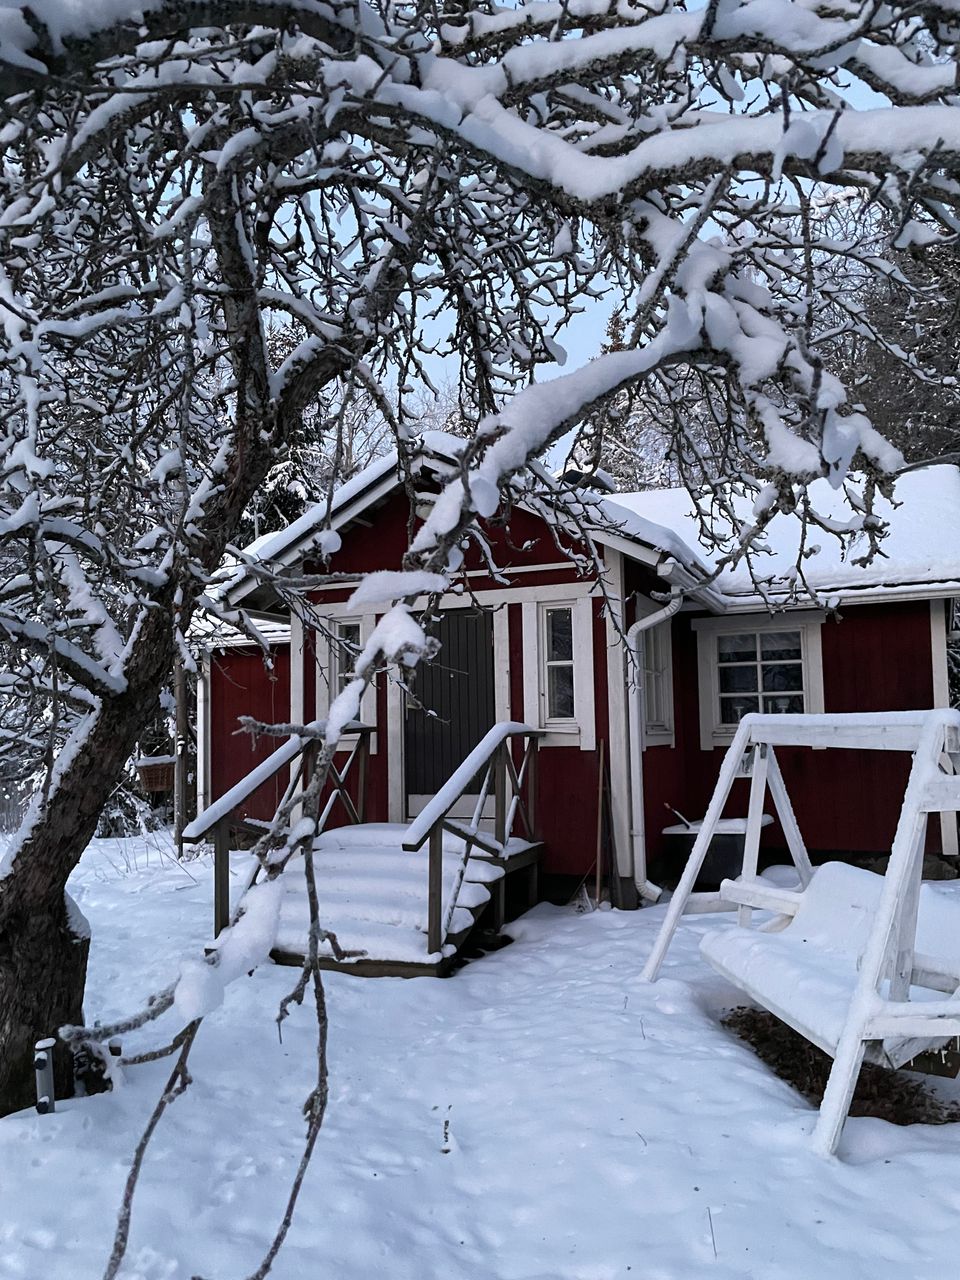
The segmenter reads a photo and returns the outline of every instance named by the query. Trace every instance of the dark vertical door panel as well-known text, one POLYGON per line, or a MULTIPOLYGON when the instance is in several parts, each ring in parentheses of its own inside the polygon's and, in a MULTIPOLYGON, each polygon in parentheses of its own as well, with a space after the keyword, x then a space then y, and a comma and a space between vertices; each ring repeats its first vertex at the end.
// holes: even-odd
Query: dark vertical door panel
POLYGON ((405 767, 407 795, 433 795, 495 722, 492 618, 489 613, 471 610, 451 610, 442 615, 437 632, 442 648, 434 662, 418 666, 414 692, 423 709, 410 704, 407 709, 405 735, 405 767))

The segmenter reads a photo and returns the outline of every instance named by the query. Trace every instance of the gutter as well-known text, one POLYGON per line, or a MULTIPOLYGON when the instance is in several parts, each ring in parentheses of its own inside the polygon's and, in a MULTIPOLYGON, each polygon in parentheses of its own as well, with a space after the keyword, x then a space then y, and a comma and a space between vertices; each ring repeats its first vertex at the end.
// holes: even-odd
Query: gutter
MULTIPOLYGON (((628 630, 626 636, 628 650, 635 663, 634 669, 638 672, 637 696, 628 697, 628 739, 629 745, 632 860, 635 883, 641 899, 650 903, 657 903, 663 890, 647 879, 643 775, 643 721, 641 716, 643 693, 642 669, 640 663, 641 636, 646 631, 673 617, 680 610, 684 597, 683 587, 674 580, 671 584, 671 599, 659 610, 634 622, 628 630)), ((663 574, 668 580, 675 579, 675 562, 669 561, 662 566, 663 574)))

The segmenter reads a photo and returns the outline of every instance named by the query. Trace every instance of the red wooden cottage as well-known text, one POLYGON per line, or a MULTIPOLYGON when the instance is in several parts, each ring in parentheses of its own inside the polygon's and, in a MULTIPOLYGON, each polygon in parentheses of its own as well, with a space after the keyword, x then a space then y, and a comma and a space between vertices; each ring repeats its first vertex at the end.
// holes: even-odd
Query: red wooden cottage
MULTIPOLYGON (((536 820, 542 845, 541 894, 560 900, 589 872, 596 857, 601 751, 609 773, 607 837, 617 903, 635 906, 648 881, 668 874, 663 829, 678 821, 671 809, 695 819, 702 816, 736 723, 747 712, 894 710, 948 705, 947 644, 954 596, 960 593, 960 472, 944 464, 904 475, 895 489, 898 505, 878 504, 891 529, 880 556, 866 566, 825 533, 805 563, 807 579, 825 607, 795 606, 775 580, 794 565, 799 527, 794 517, 777 516, 768 533, 760 591, 744 567, 711 578, 710 560, 699 544, 691 499, 681 490, 591 496, 591 535, 602 560, 603 573, 587 572, 564 552, 579 549, 573 526, 560 536, 533 501, 482 527, 489 553, 473 542, 465 554, 463 589, 443 600, 439 657, 418 669, 412 696, 396 680, 382 680, 366 696, 360 719, 371 727, 365 818, 371 822, 403 824, 417 814, 492 725, 511 720, 540 728, 536 820), (623 633, 641 657, 632 665, 623 633)), ((409 538, 410 500, 393 457, 385 457, 338 490, 329 516, 324 506, 250 548, 249 555, 295 575, 317 570, 344 575, 313 592, 310 616, 292 616, 256 574, 237 569, 223 592, 226 602, 282 629, 269 663, 249 644, 214 648, 206 658, 200 694, 201 808, 239 782, 276 744, 234 736, 239 714, 272 722, 320 720, 349 673, 348 654, 366 641, 379 615, 347 605, 359 574, 398 567, 409 538), (333 553, 324 567, 316 563, 318 546, 333 553)), ((909 762, 883 753, 785 752, 781 763, 804 838, 812 853, 870 854, 889 850, 909 762)), ((448 471, 456 440, 427 436, 417 469, 415 506, 422 512, 448 471)), ((248 814, 270 817, 282 778, 262 787, 245 802, 248 814)), ((818 481, 817 510, 842 514, 840 496, 818 481)), ((957 853, 956 822, 950 816, 940 831, 943 853, 957 853)), ((735 788, 727 814, 743 816, 746 793, 735 788)), ((770 850, 783 841, 775 823, 763 836, 770 850)))

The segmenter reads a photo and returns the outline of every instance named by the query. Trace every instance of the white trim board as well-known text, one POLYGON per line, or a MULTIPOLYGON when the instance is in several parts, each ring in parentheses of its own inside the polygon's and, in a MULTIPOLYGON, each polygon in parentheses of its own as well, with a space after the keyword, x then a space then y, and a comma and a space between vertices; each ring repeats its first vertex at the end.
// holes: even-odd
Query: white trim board
POLYGON ((212 749, 210 711, 211 677, 211 657, 209 652, 204 652, 201 657, 200 669, 198 676, 196 698, 196 717, 198 750, 197 771, 197 814, 203 813, 211 802, 211 753, 212 749))
MULTIPOLYGON (((933 700, 934 707, 950 707, 947 643, 947 625, 946 600, 939 599, 929 601, 930 621, 933 700)), ((960 857, 960 838, 958 834, 958 821, 956 812, 943 811, 939 814, 942 852, 949 857, 960 857)))
MULTIPOLYGON (((510 576, 565 571, 573 575, 576 571, 569 560, 565 561, 521 566, 498 567, 497 572, 510 576)), ((311 588, 311 592, 328 592, 350 590, 360 584, 365 575, 358 574, 333 582, 320 584, 311 588)), ((488 569, 476 569, 458 573, 458 577, 495 579, 495 573, 488 569)), ((510 589, 504 585, 503 590, 510 589)))
MULTIPOLYGON (((315 718, 322 721, 326 716, 330 705, 330 677, 331 665, 330 640, 322 631, 315 631, 316 643, 315 718)), ((323 622, 338 623, 354 620, 360 626, 360 646, 366 645, 376 624, 377 614, 347 610, 345 606, 322 617, 323 622)), ((376 725, 377 691, 374 683, 367 687, 362 697, 360 707, 360 721, 365 724, 376 725)), ((370 738, 370 755, 376 755, 378 750, 378 736, 375 731, 370 738)), ((355 740, 355 736, 344 735, 345 750, 355 740)), ((305 655, 302 645, 300 652, 302 662, 305 655)))
POLYGON ((529 596, 521 601, 523 700, 523 718, 527 723, 545 727, 546 731, 540 742, 541 747, 578 747, 584 751, 595 750, 596 744, 593 638, 593 601, 585 591, 573 596, 559 583, 552 593, 529 596), (543 710, 541 615, 542 608, 549 605, 572 607, 574 670, 574 702, 576 718, 567 724, 556 722, 547 725, 543 710))
POLYGON ((624 587, 623 557, 617 551, 607 550, 607 562, 612 598, 605 617, 608 721, 609 727, 607 748, 614 842, 619 876, 634 879, 633 853, 630 772, 641 764, 630 759, 627 711, 627 698, 637 696, 637 689, 628 688, 625 647, 620 637, 624 627, 623 591, 624 587))

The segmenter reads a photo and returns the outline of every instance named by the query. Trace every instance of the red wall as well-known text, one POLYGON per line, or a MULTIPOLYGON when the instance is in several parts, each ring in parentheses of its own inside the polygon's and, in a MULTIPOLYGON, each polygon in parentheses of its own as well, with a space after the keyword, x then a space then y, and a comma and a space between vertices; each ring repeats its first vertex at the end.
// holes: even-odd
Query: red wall
MULTIPOLYGON (((931 707, 933 699, 929 602, 845 607, 840 621, 828 618, 821 627, 825 711, 830 712, 900 710, 931 707)), ((888 851, 895 829, 910 763, 906 753, 777 748, 777 754, 804 840, 813 853, 888 851)), ((700 747, 696 638, 686 613, 674 618, 673 631, 676 748, 649 747, 643 758, 648 855, 653 869, 662 850, 661 829, 677 821, 664 806, 671 803, 689 818, 703 817, 724 755, 722 747, 703 752, 700 747)), ((725 812, 729 816, 745 816, 749 781, 737 781, 725 812)), ((777 824, 764 832, 765 846, 785 847, 777 824)))
MULTIPOLYGON (((265 723, 284 723, 290 720, 290 658, 288 646, 274 651, 271 670, 265 668, 263 654, 257 649, 231 649, 211 654, 210 692, 210 740, 211 800, 219 797, 276 749, 283 740, 260 737, 255 744, 247 734, 236 735, 240 716, 249 715, 265 723)), ((288 779, 285 770, 278 778, 255 791, 241 812, 264 821, 272 818, 288 779)))

